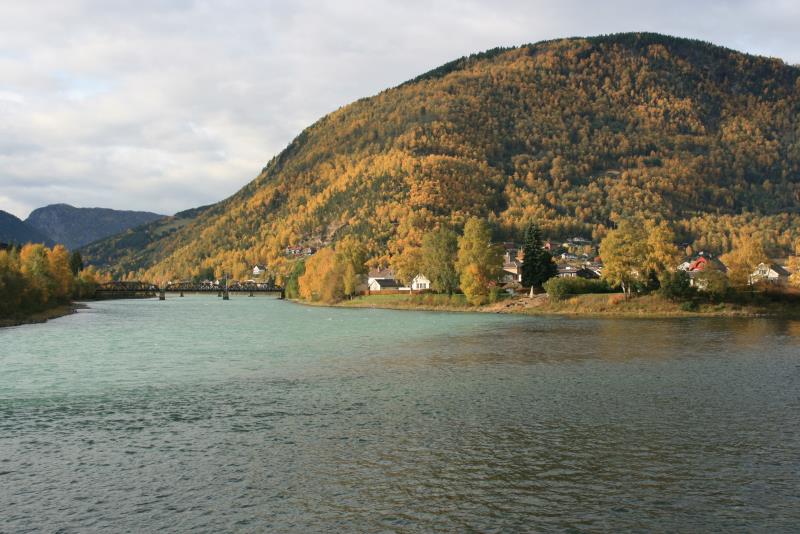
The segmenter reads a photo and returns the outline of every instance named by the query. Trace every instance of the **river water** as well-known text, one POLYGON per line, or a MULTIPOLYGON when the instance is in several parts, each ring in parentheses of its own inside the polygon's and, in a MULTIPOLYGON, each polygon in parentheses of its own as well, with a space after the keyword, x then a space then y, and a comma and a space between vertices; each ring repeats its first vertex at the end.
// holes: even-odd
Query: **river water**
POLYGON ((459 531, 641 530, 668 531, 796 531, 800 528, 800 322, 758 319, 619 320, 530 317, 307 307, 267 298, 171 297, 167 299, 93 302, 90 309, 46 323, 0 330, 0 532, 170 531, 174 532, 459 531))

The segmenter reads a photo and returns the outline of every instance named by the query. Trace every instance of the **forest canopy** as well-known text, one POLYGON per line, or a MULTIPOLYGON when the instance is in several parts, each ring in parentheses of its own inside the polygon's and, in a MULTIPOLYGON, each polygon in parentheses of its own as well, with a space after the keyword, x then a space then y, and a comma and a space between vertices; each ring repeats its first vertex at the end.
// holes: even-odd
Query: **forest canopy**
POLYGON ((761 240, 772 257, 786 255, 800 236, 800 72, 778 60, 744 54, 702 42, 651 34, 623 34, 590 38, 565 39, 488 52, 457 60, 399 86, 341 108, 308 127, 247 186, 221 203, 166 219, 84 248, 88 261, 117 272, 154 279, 187 278, 209 268, 243 276, 255 263, 266 263, 280 275, 292 269, 286 246, 326 246, 351 235, 363 244, 373 265, 389 265, 392 257, 422 246, 422 235, 435 228, 448 227, 460 232, 471 216, 488 219, 496 240, 520 239, 530 220, 537 221, 545 237, 580 235, 599 240, 623 218, 636 217, 673 223, 677 241, 722 255, 745 233, 761 240))

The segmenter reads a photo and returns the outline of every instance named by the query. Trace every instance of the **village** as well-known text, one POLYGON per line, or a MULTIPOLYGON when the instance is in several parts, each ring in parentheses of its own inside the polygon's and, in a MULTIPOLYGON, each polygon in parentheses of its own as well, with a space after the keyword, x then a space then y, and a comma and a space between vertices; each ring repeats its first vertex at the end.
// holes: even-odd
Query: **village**
MULTIPOLYGON (((552 256, 558 278, 596 280, 602 279, 604 267, 599 251, 599 244, 587 238, 577 236, 562 240, 545 240, 541 247, 552 256)), ((419 272, 408 284, 404 283, 393 269, 388 267, 368 270, 358 288, 358 294, 364 295, 377 294, 409 294, 433 291, 432 282, 424 272, 419 272)), ((704 251, 687 256, 680 264, 674 266, 674 270, 688 275, 690 285, 701 292, 708 288, 710 278, 718 273, 727 274, 728 268, 718 256, 704 251)), ((502 278, 497 283, 507 295, 525 294, 529 290, 522 283, 522 269, 524 254, 522 245, 514 242, 503 242, 496 245, 502 250, 503 262, 502 278)), ((776 261, 760 262, 748 277, 748 284, 752 286, 767 284, 774 287, 787 287, 794 270, 776 261)), ((252 267, 252 279, 230 282, 233 286, 243 284, 274 285, 274 275, 265 264, 257 264, 252 267)), ((285 248, 285 256, 296 259, 303 259, 314 255, 318 249, 307 246, 291 246, 285 248)), ((211 286, 220 284, 222 280, 203 280, 202 283, 211 286)), ((691 245, 684 243, 678 248, 691 252, 691 245)))

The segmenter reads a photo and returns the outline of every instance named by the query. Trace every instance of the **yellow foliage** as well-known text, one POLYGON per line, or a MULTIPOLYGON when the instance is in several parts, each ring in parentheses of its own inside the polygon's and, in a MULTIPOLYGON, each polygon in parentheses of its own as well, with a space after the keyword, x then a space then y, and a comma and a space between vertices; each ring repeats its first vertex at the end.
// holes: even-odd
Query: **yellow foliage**
POLYGON ((733 287, 744 288, 750 284, 750 277, 753 272, 760 263, 769 261, 761 241, 749 235, 745 235, 736 239, 734 243, 734 247, 732 251, 722 256, 720 259, 727 268, 727 275, 730 283, 733 287))

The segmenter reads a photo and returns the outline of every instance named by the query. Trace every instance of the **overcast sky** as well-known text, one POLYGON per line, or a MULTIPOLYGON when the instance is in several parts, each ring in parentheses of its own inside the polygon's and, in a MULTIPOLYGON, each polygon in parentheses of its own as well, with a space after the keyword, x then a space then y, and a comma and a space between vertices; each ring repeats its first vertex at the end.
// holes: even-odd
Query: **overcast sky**
POLYGON ((316 119, 360 97, 369 96, 455 58, 477 51, 561 37, 629 31, 652 31, 701 39, 752 53, 779 57, 792 64, 800 63, 800 1, 609 1, 496 0, 488 1, 224 1, 0 0, 0 208, 23 218, 34 208, 55 202, 169 213, 223 199, 250 181, 271 158, 316 119))

